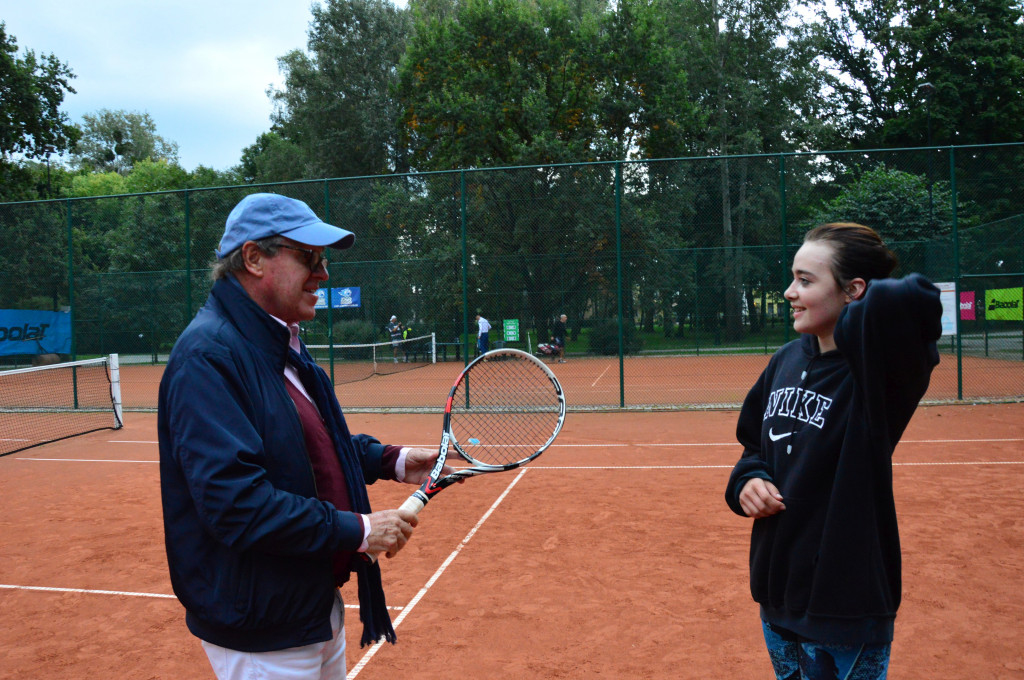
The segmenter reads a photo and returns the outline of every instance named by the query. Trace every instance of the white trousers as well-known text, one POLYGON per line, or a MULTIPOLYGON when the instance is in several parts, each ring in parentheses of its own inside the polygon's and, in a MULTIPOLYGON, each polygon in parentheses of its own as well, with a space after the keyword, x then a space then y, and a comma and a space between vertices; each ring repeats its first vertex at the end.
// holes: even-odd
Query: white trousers
POLYGON ((344 607, 340 594, 336 594, 335 603, 331 614, 332 640, 325 642, 270 652, 251 653, 227 649, 202 640, 202 644, 218 680, 345 680, 347 671, 346 662, 346 647, 344 629, 344 607))

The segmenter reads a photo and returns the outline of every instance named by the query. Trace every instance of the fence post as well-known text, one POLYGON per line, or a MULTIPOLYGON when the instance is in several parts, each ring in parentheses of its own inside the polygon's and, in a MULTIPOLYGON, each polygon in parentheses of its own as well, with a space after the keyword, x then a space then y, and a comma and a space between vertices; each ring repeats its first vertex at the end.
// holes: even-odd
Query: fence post
POLYGON ((962 401, 963 395, 962 331, 959 317, 960 311, 960 256, 957 205, 958 205, 955 162, 955 148, 950 145, 949 150, 950 184, 951 196, 951 212, 954 258, 954 302, 956 318, 957 336, 957 399, 962 401))
POLYGON ((622 247, 621 236, 622 232, 621 219, 622 177, 622 162, 615 162, 615 216, 616 250, 617 290, 618 322, 619 385, 620 389, 620 407, 624 407, 625 403, 624 392, 624 340, 623 297, 622 247))
POLYGON ((463 325, 461 333, 463 340, 464 348, 463 365, 468 365, 470 358, 469 335, 468 281, 468 259, 467 236, 466 203, 466 189, 465 170, 460 170, 460 222, 462 258, 462 286, 463 308, 463 325))
MULTIPOLYGON (((333 322, 332 314, 333 304, 332 287, 329 282, 326 293, 327 311, 327 334, 329 373, 330 380, 333 386, 335 380, 334 363, 333 322)), ((331 223, 330 216, 329 186, 327 178, 323 179, 324 193, 324 204, 325 216, 324 221, 329 224, 331 223)), ((328 273, 328 281, 330 281, 329 272, 328 273)))
POLYGON ((191 283, 192 271, 191 248, 190 225, 190 196, 189 191, 186 187, 184 194, 185 239, 186 281, 186 309, 185 326, 191 321, 193 315, 192 310, 192 296, 191 283))
POLYGON ((69 311, 71 326, 71 360, 77 360, 76 331, 76 321, 74 295, 74 276, 73 253, 73 231, 72 227, 73 223, 71 198, 66 199, 67 211, 66 219, 67 241, 68 253, 67 257, 68 279, 69 311))
POLYGON ((767 281, 761 284, 761 316, 762 332, 764 340, 764 354, 768 356, 768 332, 767 309, 767 293, 766 295, 767 281))
POLYGON ((149 342, 151 349, 151 361, 152 365, 158 364, 159 344, 159 340, 157 331, 156 316, 155 310, 158 302, 153 299, 156 295, 156 286, 150 286, 150 303, 149 312, 147 315, 148 320, 149 342))
POLYGON ((700 301, 701 297, 698 291, 699 289, 697 277, 697 266, 695 261, 692 269, 694 290, 694 311, 692 328, 694 333, 695 349, 696 356, 700 357, 700 332, 701 328, 700 317, 700 301))
POLYGON ((106 352, 105 337, 105 330, 106 320, 105 315, 106 305, 103 304, 103 286, 105 274, 99 272, 96 277, 98 290, 99 310, 99 347, 101 355, 106 356, 111 352, 106 352))
MULTIPOLYGON (((780 153, 779 160, 780 175, 779 180, 782 247, 782 256, 783 276, 781 280, 784 285, 791 274, 788 260, 788 230, 785 173, 785 155, 780 153)), ((784 320, 784 344, 789 342, 791 325, 789 321, 789 303, 783 294, 784 320)))

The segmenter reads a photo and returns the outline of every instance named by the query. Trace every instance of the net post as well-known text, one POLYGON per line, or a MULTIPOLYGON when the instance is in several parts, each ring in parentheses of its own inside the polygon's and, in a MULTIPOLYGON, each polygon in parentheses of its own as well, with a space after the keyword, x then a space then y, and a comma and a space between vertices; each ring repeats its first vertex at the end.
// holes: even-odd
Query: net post
POLYGON ((120 383, 119 360, 118 354, 114 353, 109 355, 108 359, 110 371, 110 383, 111 396, 116 422, 115 429, 120 429, 123 425, 123 409, 120 383))
POLYGON ((436 365, 436 332, 431 332, 431 363, 436 365))
POLYGON ((72 366, 72 385, 73 407, 76 410, 80 407, 78 389, 78 381, 77 366, 72 366))

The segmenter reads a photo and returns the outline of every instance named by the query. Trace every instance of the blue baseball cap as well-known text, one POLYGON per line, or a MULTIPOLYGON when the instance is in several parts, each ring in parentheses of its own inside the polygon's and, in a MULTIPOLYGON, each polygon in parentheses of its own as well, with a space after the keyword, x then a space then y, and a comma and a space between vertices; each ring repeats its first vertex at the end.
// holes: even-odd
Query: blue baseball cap
POLYGON ((223 258, 248 241, 279 235, 309 246, 322 246, 345 249, 353 245, 355 236, 351 231, 322 222, 305 202, 276 194, 266 193, 257 193, 246 196, 233 208, 226 221, 225 230, 216 253, 218 258, 223 258))

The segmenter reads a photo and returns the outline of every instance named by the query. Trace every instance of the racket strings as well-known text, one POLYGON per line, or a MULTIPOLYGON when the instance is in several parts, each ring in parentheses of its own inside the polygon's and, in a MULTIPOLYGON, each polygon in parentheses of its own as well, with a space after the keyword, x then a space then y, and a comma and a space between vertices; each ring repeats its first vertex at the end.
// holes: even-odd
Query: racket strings
POLYGON ((456 390, 451 412, 451 432, 464 452, 478 463, 486 465, 506 465, 525 461, 545 446, 557 430, 561 415, 559 395, 544 370, 528 360, 507 356, 499 359, 475 364, 464 376, 456 390))

